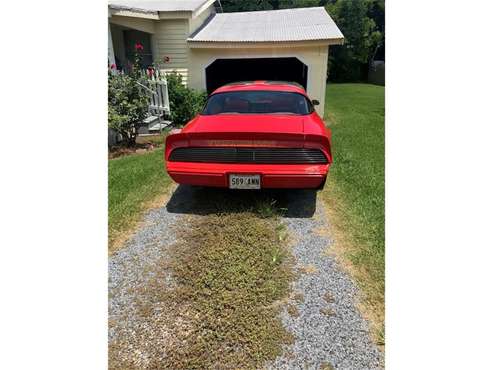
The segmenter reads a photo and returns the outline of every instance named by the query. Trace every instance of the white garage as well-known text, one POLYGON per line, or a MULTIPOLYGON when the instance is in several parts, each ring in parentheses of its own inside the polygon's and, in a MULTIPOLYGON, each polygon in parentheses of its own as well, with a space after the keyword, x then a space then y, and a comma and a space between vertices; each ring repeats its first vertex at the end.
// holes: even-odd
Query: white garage
POLYGON ((297 82, 304 86, 311 98, 319 100, 320 104, 317 108, 318 113, 323 115, 329 46, 343 43, 343 35, 323 7, 265 11, 215 14, 187 39, 190 52, 189 86, 198 89, 205 89, 209 92, 226 83, 245 80, 285 80, 297 82))

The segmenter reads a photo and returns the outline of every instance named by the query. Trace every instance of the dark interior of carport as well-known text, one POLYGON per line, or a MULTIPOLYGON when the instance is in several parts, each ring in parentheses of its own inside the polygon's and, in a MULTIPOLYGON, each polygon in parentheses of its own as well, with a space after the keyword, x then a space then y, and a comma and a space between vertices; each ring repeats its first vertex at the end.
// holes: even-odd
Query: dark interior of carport
POLYGON ((285 58, 252 58, 230 59, 217 59, 206 68, 206 78, 207 92, 210 93, 219 87, 228 83, 242 81, 268 80, 285 81, 290 81, 300 83, 306 90, 307 84, 307 79, 308 67, 298 59, 294 57, 287 57, 285 58))

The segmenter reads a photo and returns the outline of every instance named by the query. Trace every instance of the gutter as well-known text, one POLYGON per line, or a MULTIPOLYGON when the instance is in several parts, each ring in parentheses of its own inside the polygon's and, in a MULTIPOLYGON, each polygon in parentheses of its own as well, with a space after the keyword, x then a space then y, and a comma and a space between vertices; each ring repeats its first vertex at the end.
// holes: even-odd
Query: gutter
POLYGON ((344 44, 344 37, 339 38, 327 39, 297 40, 287 40, 247 41, 232 40, 228 41, 220 40, 222 41, 208 40, 196 40, 192 38, 187 38, 187 43, 190 48, 259 48, 280 47, 313 46, 321 46, 340 45, 344 44))

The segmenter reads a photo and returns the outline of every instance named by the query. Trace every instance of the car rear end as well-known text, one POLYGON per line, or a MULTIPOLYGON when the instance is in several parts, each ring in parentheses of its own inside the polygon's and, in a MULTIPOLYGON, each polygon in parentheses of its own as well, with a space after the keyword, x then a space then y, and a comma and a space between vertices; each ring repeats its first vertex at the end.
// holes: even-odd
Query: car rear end
MULTIPOLYGON (((318 188, 324 185, 332 159, 330 133, 312 108, 306 115, 295 112, 283 112, 289 109, 283 106, 292 96, 286 93, 272 94, 258 92, 248 95, 223 95, 215 100, 223 99, 220 108, 227 111, 211 112, 206 111, 194 119, 181 130, 172 131, 166 141, 165 159, 168 173, 176 183, 202 186, 227 187, 235 189, 288 188, 318 188), (270 114, 269 109, 275 109, 275 114, 270 114)), ((274 87, 257 85, 251 89, 269 89, 274 87)), ((287 87, 297 94, 301 94, 299 88, 287 87)), ((211 109, 216 109, 213 104, 219 102, 209 99, 211 109)), ((239 89, 248 89, 248 87, 230 88, 235 92, 239 89)), ((300 101, 300 95, 294 97, 300 101)))
POLYGON ((319 188, 324 182, 332 160, 329 141, 324 136, 312 136, 292 134, 274 134, 270 135, 246 133, 229 133, 213 135, 207 134, 191 134, 175 132, 167 137, 165 156, 168 174, 178 183, 207 186, 252 189, 269 188, 319 188))

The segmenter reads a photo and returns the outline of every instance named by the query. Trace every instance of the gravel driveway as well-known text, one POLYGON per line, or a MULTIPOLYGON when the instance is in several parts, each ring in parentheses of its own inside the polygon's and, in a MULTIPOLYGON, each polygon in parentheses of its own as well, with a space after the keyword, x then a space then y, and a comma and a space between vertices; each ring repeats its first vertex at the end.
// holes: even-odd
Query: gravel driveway
MULTIPOLYGON (((285 349, 284 354, 267 366, 272 369, 317 369, 331 366, 336 369, 379 369, 381 354, 370 338, 368 326, 355 306, 357 288, 347 275, 339 268, 334 258, 325 253, 332 241, 320 231, 329 228, 323 202, 316 200, 316 192, 302 191, 282 192, 282 204, 288 209, 282 221, 287 227, 297 268, 302 272, 292 286, 296 299, 291 299, 290 305, 296 308, 296 315, 285 308, 281 318, 285 326, 294 336, 294 343, 285 349)), ((109 258, 109 346, 131 340, 133 345, 125 346, 125 351, 118 351, 118 358, 132 358, 140 368, 149 367, 150 356, 165 356, 166 340, 173 340, 164 329, 138 320, 139 293, 156 273, 156 265, 166 256, 168 248, 176 241, 178 230, 186 226, 190 219, 208 213, 203 204, 193 201, 204 196, 203 190, 180 186, 175 191, 170 200, 163 207, 152 210, 147 214, 141 228, 122 249, 109 258)), ((167 316, 167 311, 163 310, 162 315, 167 316)))
MULTIPOLYGON (((326 253, 331 243, 330 239, 324 236, 328 226, 323 202, 318 200, 313 217, 295 217, 283 218, 294 241, 293 252, 298 268, 305 271, 293 285, 293 291, 303 295, 303 302, 292 300, 291 304, 296 305, 299 316, 293 316, 284 311, 282 316, 283 324, 295 335, 295 343, 285 350, 285 355, 277 359, 271 368, 294 369, 317 369, 323 364, 329 364, 336 369, 378 369, 381 354, 370 338, 367 324, 355 306, 355 300, 357 296, 357 288, 351 280, 338 266, 334 258, 326 253)), ((307 201, 306 196, 290 196, 289 206, 300 210, 307 201)))

